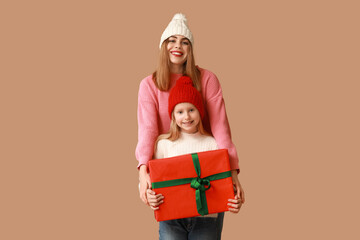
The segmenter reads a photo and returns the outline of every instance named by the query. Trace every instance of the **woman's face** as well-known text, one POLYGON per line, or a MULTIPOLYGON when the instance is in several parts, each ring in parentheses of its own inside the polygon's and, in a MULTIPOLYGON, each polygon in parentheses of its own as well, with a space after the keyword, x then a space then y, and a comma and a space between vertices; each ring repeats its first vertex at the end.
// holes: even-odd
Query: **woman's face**
POLYGON ((187 59, 187 57, 189 53, 189 47, 190 43, 188 39, 181 35, 174 35, 170 37, 169 37, 168 41, 167 48, 169 54, 170 62, 175 65, 183 65, 187 59))

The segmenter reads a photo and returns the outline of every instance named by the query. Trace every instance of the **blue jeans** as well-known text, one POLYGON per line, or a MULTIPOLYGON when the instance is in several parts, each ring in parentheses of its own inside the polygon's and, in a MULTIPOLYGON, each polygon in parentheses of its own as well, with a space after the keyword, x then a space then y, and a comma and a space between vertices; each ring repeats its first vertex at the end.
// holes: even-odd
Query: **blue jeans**
POLYGON ((212 217, 199 217, 185 218, 173 220, 163 221, 159 222, 159 240, 205 240, 220 240, 223 225, 224 213, 218 213, 218 215, 216 218, 212 217))

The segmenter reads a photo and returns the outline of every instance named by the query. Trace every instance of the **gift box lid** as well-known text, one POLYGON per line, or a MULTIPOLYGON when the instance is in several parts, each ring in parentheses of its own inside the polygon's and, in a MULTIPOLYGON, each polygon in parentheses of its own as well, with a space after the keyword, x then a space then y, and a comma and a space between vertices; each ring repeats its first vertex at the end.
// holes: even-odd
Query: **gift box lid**
MULTIPOLYGON (((173 157, 166 158, 160 159, 154 159, 149 161, 150 176, 152 182, 158 182, 171 180, 175 179, 186 178, 192 178, 197 177, 197 173, 196 173, 192 158, 192 154, 186 154, 173 157)), ((204 178, 217 173, 221 172, 230 171, 230 166, 227 149, 220 149, 216 150, 201 152, 197 153, 200 165, 201 171, 200 177, 204 178), (221 163, 220 165, 218 159, 222 159, 221 163)))

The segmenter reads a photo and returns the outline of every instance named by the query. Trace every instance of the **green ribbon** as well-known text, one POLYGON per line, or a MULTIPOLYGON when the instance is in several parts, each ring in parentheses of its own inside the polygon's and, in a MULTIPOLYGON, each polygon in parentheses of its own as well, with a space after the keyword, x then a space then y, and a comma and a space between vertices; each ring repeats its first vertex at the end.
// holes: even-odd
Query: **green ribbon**
POLYGON ((154 189, 166 187, 176 186, 190 183, 190 186, 195 189, 195 194, 196 200, 197 210, 200 215, 208 215, 208 210, 205 191, 211 188, 210 181, 222 179, 229 177, 231 177, 231 171, 222 172, 203 178, 200 177, 201 173, 201 169, 197 152, 193 154, 191 154, 193 162, 197 177, 193 178, 186 178, 170 180, 157 182, 152 182, 152 188, 154 189))

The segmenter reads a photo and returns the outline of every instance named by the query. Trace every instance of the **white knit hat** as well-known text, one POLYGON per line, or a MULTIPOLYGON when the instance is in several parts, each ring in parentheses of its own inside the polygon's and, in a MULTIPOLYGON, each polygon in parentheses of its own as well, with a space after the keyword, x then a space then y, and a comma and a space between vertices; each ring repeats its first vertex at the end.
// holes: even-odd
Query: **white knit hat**
POLYGON ((159 48, 161 48, 163 41, 173 35, 181 35, 187 38, 188 38, 193 46, 194 42, 192 34, 190 30, 187 25, 187 20, 185 16, 181 13, 176 13, 178 14, 175 14, 171 21, 168 25, 166 29, 164 31, 161 37, 159 48))

